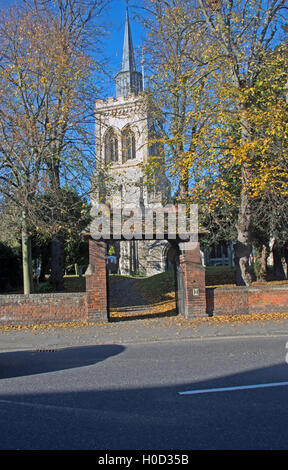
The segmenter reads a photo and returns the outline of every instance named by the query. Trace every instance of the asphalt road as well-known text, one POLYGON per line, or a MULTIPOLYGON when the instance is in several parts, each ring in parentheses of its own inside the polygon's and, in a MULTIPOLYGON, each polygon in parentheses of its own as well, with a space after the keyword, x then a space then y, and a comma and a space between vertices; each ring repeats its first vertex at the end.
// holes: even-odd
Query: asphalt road
POLYGON ((213 338, 121 345, 111 344, 37 350, 8 351, 0 353, 0 449, 20 449, 65 449, 136 450, 253 449, 288 449, 287 404, 288 386, 220 391, 181 396, 179 392, 284 382, 288 380, 286 336, 279 337, 213 338))

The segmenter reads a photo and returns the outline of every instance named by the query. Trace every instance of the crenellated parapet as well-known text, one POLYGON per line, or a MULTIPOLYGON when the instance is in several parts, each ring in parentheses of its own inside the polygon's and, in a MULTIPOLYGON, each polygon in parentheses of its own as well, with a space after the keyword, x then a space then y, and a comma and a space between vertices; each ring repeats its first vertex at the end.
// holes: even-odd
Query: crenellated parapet
POLYGON ((131 94, 126 98, 120 96, 116 98, 112 97, 108 97, 106 100, 102 99, 97 99, 95 103, 95 115, 100 114, 108 116, 111 115, 117 115, 121 116, 125 115, 129 115, 130 112, 137 113, 146 112, 146 104, 142 93, 136 96, 137 95, 131 94))

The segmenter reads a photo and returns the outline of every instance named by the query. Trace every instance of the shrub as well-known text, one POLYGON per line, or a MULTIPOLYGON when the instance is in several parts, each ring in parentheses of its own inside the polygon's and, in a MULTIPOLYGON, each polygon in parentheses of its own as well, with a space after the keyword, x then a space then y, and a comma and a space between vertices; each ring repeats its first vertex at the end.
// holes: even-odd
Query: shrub
POLYGON ((51 284, 48 282, 47 282, 39 284, 35 289, 35 292, 38 293, 48 293, 53 292, 53 288, 51 284))

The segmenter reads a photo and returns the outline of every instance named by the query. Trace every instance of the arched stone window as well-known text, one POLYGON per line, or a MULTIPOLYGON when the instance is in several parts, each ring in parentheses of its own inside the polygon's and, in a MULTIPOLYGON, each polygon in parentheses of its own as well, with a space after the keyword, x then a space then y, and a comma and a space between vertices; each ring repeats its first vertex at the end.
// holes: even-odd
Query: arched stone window
POLYGON ((127 161, 127 160, 131 160, 136 158, 136 154, 135 137, 134 132, 130 129, 129 125, 127 128, 126 126, 122 132, 122 161, 123 163, 127 161))
POLYGON ((117 136, 113 129, 109 129, 107 132, 106 131, 104 144, 105 148, 105 163, 107 164, 113 162, 117 162, 118 160, 118 141, 117 136))

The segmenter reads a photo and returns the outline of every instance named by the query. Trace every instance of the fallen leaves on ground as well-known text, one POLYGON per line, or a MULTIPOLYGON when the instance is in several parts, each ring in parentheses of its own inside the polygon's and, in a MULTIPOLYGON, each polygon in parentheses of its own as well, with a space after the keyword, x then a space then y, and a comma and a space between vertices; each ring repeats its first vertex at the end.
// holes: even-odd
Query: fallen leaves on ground
POLYGON ((216 325, 225 325, 229 324, 231 326, 243 324, 252 324, 257 322, 276 321, 288 320, 288 312, 283 312, 263 313, 258 313, 251 314, 229 315, 219 315, 211 317, 201 317, 190 320, 186 320, 183 316, 179 321, 188 326, 196 326, 201 324, 216 325))
POLYGON ((41 324, 6 325, 0 326, 0 331, 26 330, 36 331, 57 328, 64 329, 85 328, 93 326, 98 326, 102 328, 109 328, 116 325, 115 318, 119 321, 124 320, 136 320, 141 321, 141 324, 152 328, 156 323, 160 326, 171 328, 179 327, 184 328, 196 328, 201 325, 213 326, 214 325, 219 327, 227 325, 232 326, 257 323, 257 322, 276 321, 283 321, 288 320, 288 312, 260 313, 236 315, 220 315, 209 317, 209 316, 187 319, 181 315, 177 315, 174 302, 170 301, 168 302, 161 302, 153 306, 147 308, 147 311, 127 312, 111 312, 111 322, 95 322, 91 323, 86 321, 60 323, 54 322, 41 324))

